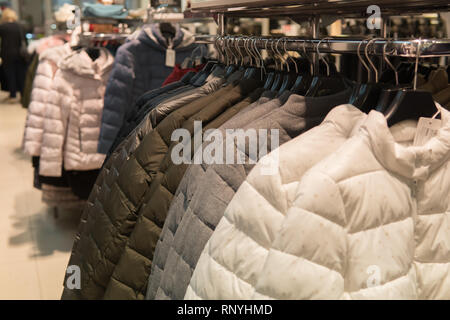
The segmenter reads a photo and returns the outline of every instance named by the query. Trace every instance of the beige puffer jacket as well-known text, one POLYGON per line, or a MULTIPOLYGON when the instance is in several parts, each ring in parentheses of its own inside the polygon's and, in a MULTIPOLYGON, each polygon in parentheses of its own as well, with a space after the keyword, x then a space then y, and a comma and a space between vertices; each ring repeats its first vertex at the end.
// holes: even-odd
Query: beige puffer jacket
POLYGON ((51 48, 43 52, 39 58, 39 63, 33 83, 33 87, 31 95, 31 100, 28 111, 24 135, 23 148, 25 153, 31 156, 40 156, 43 133, 44 118, 47 100, 53 84, 54 77, 58 68, 58 63, 71 53, 72 51, 69 45, 64 45, 57 47, 51 48))
POLYGON ((103 101, 106 85, 114 59, 107 49, 101 48, 99 56, 94 62, 84 50, 75 52, 66 57, 60 64, 53 83, 53 88, 48 98, 44 119, 44 130, 40 164, 40 175, 57 177, 61 176, 63 163, 66 170, 93 170, 102 167, 105 156, 97 153, 97 150, 103 106, 103 101))

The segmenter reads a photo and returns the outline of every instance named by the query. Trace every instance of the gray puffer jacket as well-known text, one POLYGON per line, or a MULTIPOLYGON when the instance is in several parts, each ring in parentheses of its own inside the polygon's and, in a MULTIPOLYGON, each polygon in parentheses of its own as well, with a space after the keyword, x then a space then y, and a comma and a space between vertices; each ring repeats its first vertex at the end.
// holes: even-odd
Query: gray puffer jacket
MULTIPOLYGON (((226 207, 255 164, 248 163, 248 150, 239 150, 247 155, 245 164, 223 165, 191 165, 183 179, 172 202, 165 225, 157 245, 147 291, 146 299, 183 299, 191 277, 203 249, 223 215, 226 207)), ((350 90, 332 96, 320 98, 307 98, 296 95, 291 95, 287 92, 279 98, 260 105, 255 104, 249 107, 232 119, 221 128, 223 132, 226 128, 261 129, 278 129, 280 145, 299 135, 303 132, 319 124, 330 110, 337 105, 348 101, 350 90)), ((270 135, 268 134, 268 144, 270 147, 270 135)), ((235 145, 235 151, 240 149, 235 145)))

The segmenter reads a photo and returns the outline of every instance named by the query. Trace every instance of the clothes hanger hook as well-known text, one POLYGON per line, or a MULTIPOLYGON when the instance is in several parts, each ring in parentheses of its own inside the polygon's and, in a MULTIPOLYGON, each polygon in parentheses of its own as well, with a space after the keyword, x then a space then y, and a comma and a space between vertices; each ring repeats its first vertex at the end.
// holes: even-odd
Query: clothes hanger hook
POLYGON ((221 59, 221 56, 220 51, 218 45, 218 40, 219 36, 217 34, 214 40, 214 48, 216 49, 218 56, 218 60, 220 63, 221 59))
POLYGON ((364 39, 358 44, 357 55, 359 60, 364 67, 367 71, 368 75, 368 80, 367 80, 369 83, 371 76, 371 71, 369 67, 363 59, 361 55, 360 49, 363 42, 366 41, 371 38, 366 38, 368 39, 364 39))
POLYGON ((251 45, 251 50, 253 55, 255 59, 257 69, 258 68, 259 68, 261 63, 256 47, 256 37, 252 36, 251 39, 250 43, 251 45))
POLYGON ((378 71, 375 65, 371 59, 369 57, 368 50, 371 44, 378 40, 380 40, 383 38, 374 38, 370 40, 366 46, 364 52, 365 50, 365 56, 370 65, 373 69, 375 74, 375 83, 378 83, 378 71))
POLYGON ((260 67, 263 68, 264 68, 263 58, 262 54, 258 48, 257 45, 257 40, 259 39, 255 38, 254 43, 254 47, 259 59, 260 63, 260 67))
POLYGON ((422 41, 420 37, 417 41, 417 49, 416 58, 414 75, 414 79, 413 90, 416 91, 417 89, 418 68, 418 67, 420 55, 420 51, 422 43, 422 41))
POLYGON ((260 63, 261 75, 261 82, 263 79, 263 77, 266 72, 264 64, 264 60, 262 54, 258 49, 257 44, 257 40, 258 40, 255 36, 254 43, 254 47, 257 54, 259 58, 260 63))
POLYGON ((234 64, 238 66, 239 64, 239 53, 238 51, 234 52, 234 51, 236 48, 236 38, 234 37, 230 37, 231 44, 231 48, 233 51, 234 61, 236 63, 234 64), (236 55, 234 55, 234 53, 236 53, 236 55))
POLYGON ((386 50, 386 48, 390 40, 386 40, 385 44, 383 46, 383 58, 390 68, 394 71, 396 83, 396 86, 400 85, 399 84, 399 78, 397 68, 394 67, 394 66, 387 57, 386 50))
POLYGON ((267 39, 264 40, 266 41, 264 47, 267 52, 268 56, 270 56, 270 51, 268 47, 269 40, 267 39))
POLYGON ((288 60, 289 58, 294 64, 297 75, 299 72, 297 62, 295 60, 289 53, 287 49, 287 44, 288 38, 284 38, 284 50, 288 56, 288 60))
POLYGON ((276 58, 276 54, 274 49, 274 45, 275 41, 271 41, 270 46, 271 44, 271 48, 272 56, 274 59, 276 69, 279 70, 280 68, 278 66, 278 62, 276 58))
POLYGON ((321 60, 325 63, 327 71, 327 75, 329 78, 330 74, 330 68, 328 63, 324 57, 321 57, 320 50, 320 45, 322 41, 327 40, 332 38, 327 37, 320 40, 319 41, 316 48, 317 54, 318 54, 319 60, 321 60))
POLYGON ((303 51, 304 55, 308 61, 310 66, 310 75, 313 76, 314 72, 313 68, 313 64, 309 55, 307 54, 306 47, 307 40, 305 38, 303 41, 303 51))
POLYGON ((286 62, 284 58, 279 49, 279 45, 281 40, 283 39, 281 38, 276 41, 276 46, 275 46, 277 54, 281 61, 281 71, 284 71, 284 67, 283 69, 284 64, 286 64, 286 62))
POLYGON ((254 50, 253 39, 253 37, 249 37, 248 39, 249 39, 248 43, 249 47, 249 52, 255 63, 254 62, 254 66, 258 67, 259 66, 259 62, 254 50))
POLYGON ((290 74, 290 68, 289 64, 290 56, 287 51, 286 48, 286 39, 287 38, 283 37, 280 39, 282 42, 283 57, 286 64, 288 74, 289 72, 290 74), (287 58, 288 59, 284 58, 287 54, 287 58))
POLYGON ((235 47, 241 59, 240 67, 241 66, 243 66, 244 61, 244 57, 239 47, 239 42, 241 39, 242 38, 237 38, 235 42, 235 47))
POLYGON ((248 57, 249 57, 249 65, 251 66, 253 65, 253 61, 252 56, 250 52, 248 47, 249 39, 248 37, 244 37, 243 39, 244 43, 244 48, 246 52, 248 57))
POLYGON ((223 36, 222 39, 224 51, 225 54, 226 64, 228 67, 230 64, 230 54, 228 50, 228 45, 226 36, 223 36))

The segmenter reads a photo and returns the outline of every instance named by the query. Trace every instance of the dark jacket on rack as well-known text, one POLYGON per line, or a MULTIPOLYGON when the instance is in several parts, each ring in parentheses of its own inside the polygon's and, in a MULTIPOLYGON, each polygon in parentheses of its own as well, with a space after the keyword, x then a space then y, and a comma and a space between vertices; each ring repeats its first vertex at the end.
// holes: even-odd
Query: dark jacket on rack
POLYGON ((214 92, 225 82, 223 69, 219 69, 214 72, 208 77, 207 81, 199 87, 188 85, 179 88, 175 88, 169 92, 163 93, 145 103, 139 101, 136 106, 138 111, 121 129, 113 145, 112 150, 114 150, 128 135, 144 121, 151 121, 152 126, 155 127, 169 114, 175 110, 195 100, 214 92), (163 102, 157 103, 151 103, 155 100, 159 100, 160 97, 163 102), (138 108, 138 104, 142 103, 143 105, 138 108))
MULTIPOLYGON (((146 195, 142 206, 138 213, 138 218, 135 226, 129 238, 128 243, 115 269, 105 294, 105 299, 144 299, 146 292, 147 284, 157 240, 164 224, 167 213, 174 194, 188 166, 187 164, 175 165, 172 161, 172 148, 179 143, 173 141, 146 195)), ((205 130, 218 128, 237 113, 260 97, 263 89, 256 89, 260 84, 254 80, 245 80, 225 95, 218 95, 214 103, 207 106, 183 124, 183 128, 194 134, 194 121, 202 121, 204 134, 205 130), (251 92, 248 98, 241 100, 251 92)), ((194 146, 193 140, 190 146, 194 146)))
POLYGON ((36 75, 39 62, 39 55, 35 52, 30 63, 26 74, 23 92, 21 98, 21 103, 23 108, 28 108, 28 107, 31 102, 31 95, 33 86, 33 82, 36 75))
POLYGON ((173 46, 169 45, 159 29, 157 24, 143 29, 137 39, 131 41, 120 47, 117 53, 112 73, 108 83, 105 95, 105 100, 98 151, 100 153, 107 154, 128 114, 132 111, 136 101, 142 94, 149 90, 159 88, 167 77, 171 72, 173 68, 166 66, 166 52, 169 47, 173 47, 176 53, 176 62, 180 63, 191 54, 195 47, 193 35, 187 31, 178 27, 173 42, 173 46))
MULTIPOLYGON (((174 130, 180 128, 191 117, 201 110, 232 90, 235 86, 229 85, 212 94, 196 100, 182 108, 173 112, 154 129, 147 134, 134 152, 123 157, 126 153, 114 153, 108 161, 98 179, 87 205, 74 245, 69 265, 79 265, 83 276, 80 290, 71 291, 66 288, 62 298, 79 299, 100 299, 104 297, 105 291, 115 267, 121 256, 129 236, 134 228, 136 222, 138 210, 145 199, 145 195, 156 176, 162 162, 169 149, 171 142, 171 135, 174 130), (120 166, 114 166, 115 158, 119 158, 120 166)), ((122 143, 127 144, 128 139, 122 143)))

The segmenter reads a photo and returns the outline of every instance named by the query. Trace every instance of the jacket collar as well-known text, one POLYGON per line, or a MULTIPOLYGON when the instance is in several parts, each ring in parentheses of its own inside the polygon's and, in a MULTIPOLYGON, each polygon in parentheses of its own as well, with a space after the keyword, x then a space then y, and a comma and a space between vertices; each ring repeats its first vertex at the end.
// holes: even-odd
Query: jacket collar
POLYGON ((100 52, 100 56, 93 62, 85 50, 76 51, 66 57, 60 64, 61 70, 65 70, 70 71, 77 74, 81 76, 95 78, 101 78, 103 75, 111 70, 114 60, 113 56, 107 49, 103 48, 99 48, 100 52))
MULTIPOLYGON (((148 25, 143 27, 143 29, 139 35, 138 40, 160 51, 165 51, 169 46, 166 40, 162 35, 159 28, 159 24, 154 24, 152 25, 148 25)), ((176 32, 175 36, 173 40, 173 49, 179 50, 180 49, 190 47, 194 43, 195 39, 194 35, 187 30, 183 29, 178 25, 176 27, 176 32)))
POLYGON ((431 139, 423 146, 406 146, 399 143, 401 142, 412 141, 415 135, 417 123, 410 121, 403 122, 389 129, 384 115, 376 111, 371 111, 366 120, 361 127, 360 132, 366 135, 369 139, 371 147, 377 159, 385 168, 406 178, 423 180, 427 178, 431 172, 440 166, 449 159, 450 153, 450 112, 439 106, 438 107, 441 112, 442 126, 437 135, 431 139))
POLYGON ((39 59, 40 61, 47 60, 52 62, 56 64, 63 59, 72 52, 72 50, 70 46, 70 44, 64 44, 64 45, 53 47, 48 49, 44 51, 39 55, 39 59))

